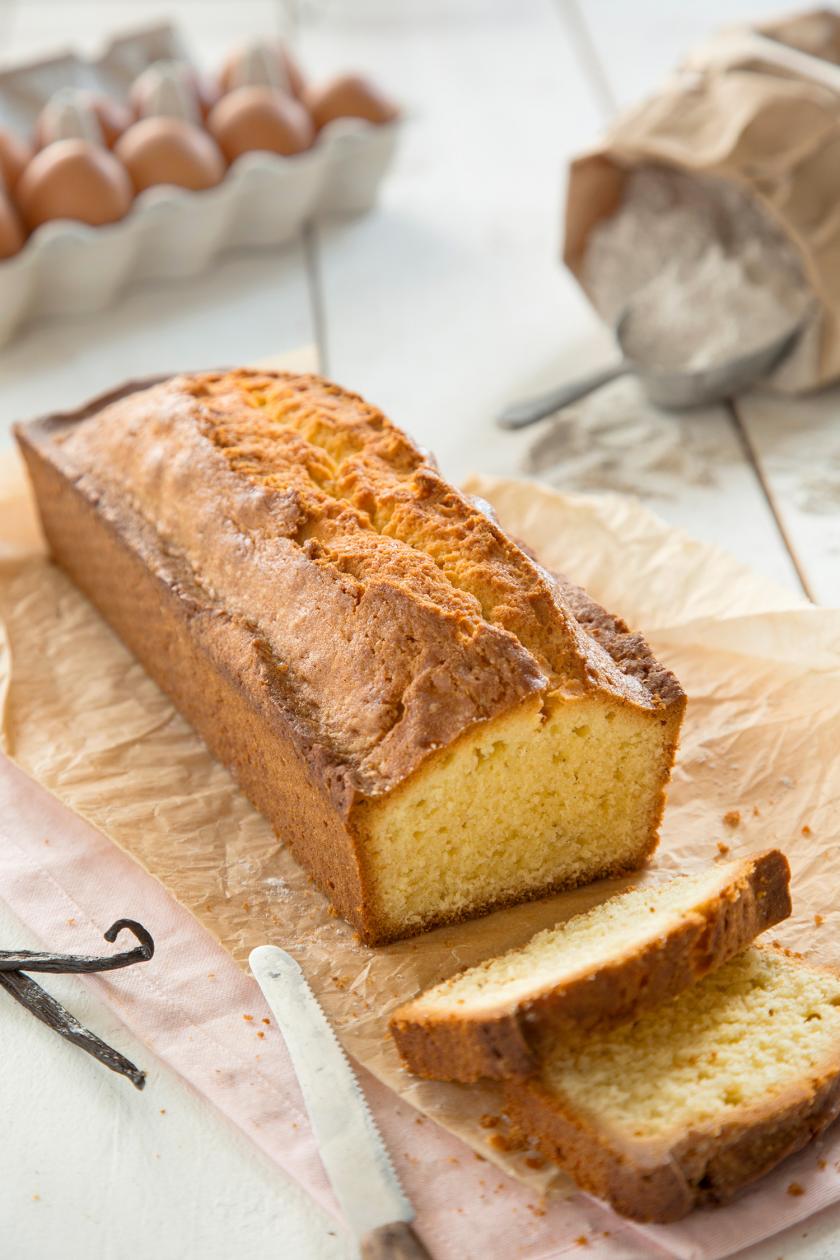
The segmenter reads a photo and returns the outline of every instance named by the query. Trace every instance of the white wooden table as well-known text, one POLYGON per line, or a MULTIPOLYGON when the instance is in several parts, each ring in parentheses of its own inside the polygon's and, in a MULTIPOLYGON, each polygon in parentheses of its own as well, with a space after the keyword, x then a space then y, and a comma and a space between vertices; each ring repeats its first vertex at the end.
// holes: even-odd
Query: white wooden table
MULTIPOLYGON (((165 4, 130 0, 0 0, 0 50, 5 61, 68 44, 92 48, 109 32, 165 15, 178 21, 200 60, 213 67, 237 38, 283 31, 297 8, 298 46, 306 69, 321 77, 344 67, 368 71, 405 104, 409 117, 400 159, 376 212, 362 219, 320 224, 282 252, 230 255, 210 274, 192 281, 137 288, 103 315, 32 327, 0 353, 0 442, 7 443, 10 421, 76 401, 126 378, 162 370, 246 361, 311 342, 318 346, 322 370, 367 395, 436 452, 443 468, 456 479, 470 470, 539 475, 564 489, 634 492, 668 520, 729 550, 762 573, 827 604, 840 601, 840 392, 797 403, 754 398, 685 418, 656 414, 623 384, 576 408, 567 422, 527 435, 502 434, 491 422, 502 404, 610 355, 610 340, 557 260, 563 166, 616 110, 650 89, 686 47, 718 25, 765 13, 756 0, 648 0, 370 0, 235 0, 187 0, 165 4)), ((91 1063, 6 1002, 1 1023, 0 1254, 7 1260, 111 1260, 128 1244, 136 1260, 224 1260, 246 1254, 320 1260, 352 1256, 352 1246, 329 1219, 171 1072, 153 1068, 167 1123, 156 1112, 124 1134, 91 1063), (105 1177, 91 1177, 94 1158, 105 1177)), ((820 1260, 840 1254, 840 1215, 832 1211, 749 1253, 750 1260, 820 1260)), ((78 979, 55 982, 55 992, 107 1038, 116 1018, 78 979)), ((0 901, 0 941, 30 944, 28 933, 0 901)), ((119 1045, 146 1064, 151 1056, 121 1028, 119 1045)))

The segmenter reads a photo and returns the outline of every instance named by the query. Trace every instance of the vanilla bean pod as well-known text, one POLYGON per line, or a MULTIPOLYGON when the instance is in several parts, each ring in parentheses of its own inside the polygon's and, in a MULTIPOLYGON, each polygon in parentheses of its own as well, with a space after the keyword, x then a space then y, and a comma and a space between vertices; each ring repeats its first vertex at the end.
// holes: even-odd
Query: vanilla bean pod
POLYGON ((0 972, 0 987, 5 988, 10 995, 40 1020, 63 1037, 87 1052, 111 1070, 126 1077, 141 1091, 144 1087, 146 1074, 124 1056, 86 1029, 55 999, 33 980, 17 971, 0 972))
POLYGON ((141 924, 129 919, 119 919, 103 935, 111 944, 122 930, 127 929, 138 939, 139 945, 129 951, 108 956, 74 955, 25 950, 18 951, 0 950, 0 987, 51 1029, 85 1051, 111 1070, 126 1077, 141 1091, 147 1075, 128 1059, 81 1025, 64 1007, 23 971, 78 974, 106 971, 125 967, 151 959, 155 948, 152 936, 141 924))
POLYGON ((123 928, 131 931, 140 943, 138 947, 124 953, 106 956, 75 955, 23 950, 19 951, 0 950, 0 972, 18 971, 60 973, 90 973, 122 968, 151 959, 154 953, 154 942, 149 932, 137 922, 129 919, 122 919, 115 922, 104 934, 106 940, 112 943, 123 928))

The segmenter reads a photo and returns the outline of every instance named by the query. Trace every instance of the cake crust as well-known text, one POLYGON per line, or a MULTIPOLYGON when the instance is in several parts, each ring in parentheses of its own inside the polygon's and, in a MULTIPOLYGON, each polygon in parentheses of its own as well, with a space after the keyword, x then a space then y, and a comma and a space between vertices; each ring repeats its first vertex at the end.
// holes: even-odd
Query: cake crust
MULTIPOLYGON (((408 934, 378 920, 360 831, 367 809, 404 786, 474 731, 553 691, 573 697, 597 692, 634 711, 647 713, 665 729, 665 773, 640 858, 608 864, 597 875, 624 873, 652 851, 686 698, 639 639, 633 656, 589 632, 550 577, 477 508, 444 481, 424 454, 364 400, 316 377, 238 370, 134 382, 81 408, 16 427, 52 553, 223 762, 340 912, 370 944, 408 934), (282 468, 275 467, 276 433, 266 434, 241 399, 270 395, 288 416, 302 410, 312 441, 290 442, 282 468), (254 537, 283 560, 237 605, 214 594, 215 579, 244 569, 254 537), (273 628, 278 608, 308 610, 313 627, 302 624, 288 638, 298 657, 284 660, 273 628), (228 541, 228 552, 209 552, 215 569, 208 578, 202 510, 228 541), (361 607, 373 638, 356 660, 348 645, 361 607), (172 520, 194 532, 168 546, 165 529, 172 520), (352 452, 336 474, 335 447, 352 452), (470 562, 466 579, 457 569, 466 546, 470 562)), ((521 897, 508 897, 470 908, 471 915, 521 897)), ((445 913, 410 930, 463 917, 445 913)), ((528 893, 536 897, 565 885, 560 881, 528 893)))
POLYGON ((406 1068, 424 1078, 473 1083, 483 1078, 504 1079, 530 1077, 539 1067, 541 1043, 571 1032, 602 1031, 636 1018, 641 1012, 673 997, 744 949, 755 937, 790 914, 789 867, 786 857, 776 849, 737 862, 735 871, 722 870, 720 887, 715 894, 699 901, 666 933, 634 949, 621 951, 607 963, 586 968, 561 983, 533 988, 527 996, 476 1012, 427 1009, 421 997, 400 1007, 391 1017, 390 1029, 406 1068))

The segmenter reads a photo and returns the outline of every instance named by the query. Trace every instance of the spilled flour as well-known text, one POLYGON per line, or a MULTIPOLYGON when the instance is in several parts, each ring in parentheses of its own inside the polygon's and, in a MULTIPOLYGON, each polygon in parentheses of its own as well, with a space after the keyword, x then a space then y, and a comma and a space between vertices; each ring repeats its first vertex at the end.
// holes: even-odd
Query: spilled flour
POLYGON ((796 253, 784 235, 743 191, 723 180, 688 175, 662 167, 647 166, 633 171, 626 181, 623 200, 617 212, 592 230, 584 262, 583 281, 599 313, 612 325, 629 303, 633 312, 627 347, 633 357, 649 366, 670 370, 709 368, 761 346, 805 320, 806 326, 793 351, 769 378, 776 387, 791 392, 807 386, 817 353, 818 321, 816 306, 796 253))

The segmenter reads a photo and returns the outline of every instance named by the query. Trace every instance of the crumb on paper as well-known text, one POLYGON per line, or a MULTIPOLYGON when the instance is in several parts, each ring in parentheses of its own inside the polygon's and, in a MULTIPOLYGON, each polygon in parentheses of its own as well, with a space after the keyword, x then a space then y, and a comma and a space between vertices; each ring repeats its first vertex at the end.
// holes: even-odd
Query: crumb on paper
POLYGON ((718 853, 722 856, 728 855, 730 852, 730 846, 725 843, 721 841, 717 841, 717 849, 718 853))
POLYGON ((483 1128, 494 1128, 499 1125, 501 1116, 485 1113, 479 1119, 479 1125, 483 1128))
POLYGON ((804 1195, 805 1191, 801 1184, 794 1181, 789 1184, 787 1188, 787 1194, 794 1197, 798 1197, 804 1195))
POLYGON ((582 1247, 589 1245, 589 1240, 587 1236, 582 1234, 577 1237, 575 1241, 577 1246, 582 1247))
POLYGON ((41 1196, 37 1193, 36 1193, 32 1195, 32 1200, 35 1201, 40 1201, 41 1196))
POLYGON ((422 1125, 424 1122, 424 1117, 420 1116, 416 1116, 414 1122, 417 1125, 422 1125))
POLYGON ((216 973, 214 972, 208 972, 207 974, 207 978, 211 980, 217 979, 216 978, 216 973))
POLYGON ((819 1157, 817 1160, 817 1166, 820 1170, 824 1170, 827 1166, 827 1160, 823 1157, 819 1157))
POLYGON ((823 925, 824 921, 824 915, 817 913, 815 913, 814 918, 814 924, 818 927, 823 925))
POLYGON ((265 1025, 270 1025, 271 1022, 269 1017, 263 1017, 261 1022, 265 1025))
POLYGON ((733 809, 724 814, 723 821, 725 825, 731 828, 737 828, 741 821, 741 812, 733 809))
POLYGON ((67 926, 74 927, 77 925, 77 920, 73 917, 67 918, 67 926))
POLYGON ((513 1134, 493 1133, 488 1139, 488 1145, 493 1149, 502 1152, 508 1152, 520 1150, 524 1148, 524 1143, 521 1138, 513 1134))
POLYGON ((483 1155, 476 1151, 474 1154, 475 1159, 481 1162, 486 1162, 486 1158, 483 1155))
POLYGON ((528 1208, 534 1216, 539 1217, 545 1216, 546 1212, 544 1208, 537 1204, 528 1204, 528 1208))
POLYGON ((804 836, 809 836, 813 834, 810 826, 806 824, 801 827, 801 834, 804 836))
POLYGON ((753 808, 752 813, 754 817, 761 817, 761 812, 758 806, 754 804, 753 808))
POLYGON ((249 1022, 253 1021, 254 1016, 251 1014, 243 1014, 242 1018, 244 1021, 249 1022))
POLYGON ((262 1030, 257 1030, 256 1035, 259 1039, 264 1039, 266 1033, 262 1030))
POLYGON ((163 1116, 164 1115, 166 1115, 166 1108, 160 1108, 159 1110, 159 1114, 163 1116))

